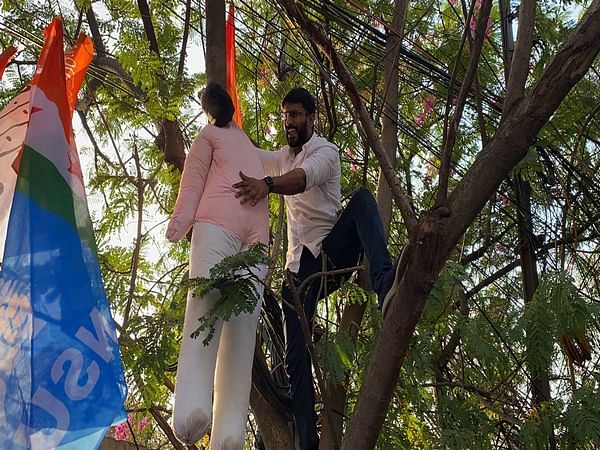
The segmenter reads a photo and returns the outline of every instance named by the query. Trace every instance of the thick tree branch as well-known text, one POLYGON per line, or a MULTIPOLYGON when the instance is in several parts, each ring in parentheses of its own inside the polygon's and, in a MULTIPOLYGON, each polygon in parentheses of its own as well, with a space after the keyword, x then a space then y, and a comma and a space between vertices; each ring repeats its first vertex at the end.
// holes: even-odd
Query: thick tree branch
POLYGON ((177 73, 177 78, 182 78, 187 54, 187 45, 189 36, 191 15, 191 0, 187 0, 186 4, 186 8, 183 34, 178 68, 177 73))
POLYGON ((91 32, 95 50, 97 55, 106 55, 106 50, 102 38, 98 24, 94 13, 91 3, 89 7, 86 11, 86 19, 91 32))
POLYGON ((512 57, 507 64, 509 68, 508 80, 503 107, 503 116, 508 113, 519 99, 523 97, 525 90, 525 86, 529 71, 529 61, 534 39, 536 0, 522 0, 519 9, 519 15, 517 39, 512 57))
MULTIPOLYGON (((384 95, 382 129, 382 144, 388 156, 393 167, 395 166, 398 143, 398 107, 399 85, 399 69, 398 65, 404 26, 408 5, 408 0, 395 0, 394 11, 390 28, 386 28, 386 48, 384 62, 384 95), (400 32, 391 32, 392 29, 400 32)), ((392 214, 392 193, 382 170, 380 168, 376 198, 385 231, 387 236, 389 232, 392 214)))
POLYGON ((143 24, 146 37, 149 43, 150 49, 151 51, 155 52, 157 56, 160 56, 160 52, 159 47, 154 28, 152 21, 151 11, 148 4, 146 0, 137 0, 137 2, 143 24))
POLYGON ((462 84, 454 114, 445 132, 442 147, 442 152, 436 206, 446 206, 452 152, 454 147, 459 126, 467 99, 472 87, 486 34, 487 25, 491 8, 491 0, 483 0, 477 21, 475 41, 471 49, 471 53, 465 77, 462 84))
POLYGON ((226 86, 226 70, 227 72, 225 53, 225 0, 206 0, 205 4, 206 18, 206 53, 205 57, 207 81, 217 82, 223 86, 226 86))

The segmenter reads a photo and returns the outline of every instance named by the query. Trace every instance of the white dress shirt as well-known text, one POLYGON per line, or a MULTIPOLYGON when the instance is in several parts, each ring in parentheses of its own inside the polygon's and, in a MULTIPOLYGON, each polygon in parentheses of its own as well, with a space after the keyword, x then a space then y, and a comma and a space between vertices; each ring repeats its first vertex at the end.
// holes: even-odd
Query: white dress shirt
POLYGON ((277 151, 271 152, 258 149, 265 172, 272 176, 279 176, 297 168, 302 168, 306 175, 306 187, 304 192, 298 194, 285 196, 287 224, 288 247, 286 257, 286 268, 293 272, 298 273, 303 246, 307 247, 315 257, 320 253, 322 242, 336 222, 338 213, 341 208, 340 161, 338 147, 314 133, 308 142, 302 146, 302 150, 296 156, 288 145, 277 151))

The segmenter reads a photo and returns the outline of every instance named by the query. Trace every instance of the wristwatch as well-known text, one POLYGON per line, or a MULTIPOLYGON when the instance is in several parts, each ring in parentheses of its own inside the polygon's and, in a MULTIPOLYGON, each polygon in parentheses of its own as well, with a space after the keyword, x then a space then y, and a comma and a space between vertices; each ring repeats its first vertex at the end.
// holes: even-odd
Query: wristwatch
POLYGON ((262 180, 264 180, 268 187, 270 194, 272 191, 273 185, 273 181, 272 177, 268 176, 267 176, 262 180))

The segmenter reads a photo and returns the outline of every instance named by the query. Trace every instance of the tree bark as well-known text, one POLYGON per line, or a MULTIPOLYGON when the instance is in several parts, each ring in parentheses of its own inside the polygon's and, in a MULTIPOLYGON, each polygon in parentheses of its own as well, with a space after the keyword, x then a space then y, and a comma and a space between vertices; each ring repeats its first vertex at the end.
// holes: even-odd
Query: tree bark
POLYGON ((274 409, 271 405, 259 392, 253 384, 250 396, 250 406, 256 420, 260 435, 267 450, 273 449, 284 450, 295 450, 294 437, 285 415, 274 409))
POLYGON ((206 22, 206 55, 205 60, 207 81, 219 83, 224 88, 226 84, 226 69, 225 46, 225 4, 224 0, 206 0, 205 8, 206 22))
POLYGON ((112 438, 107 436, 102 442, 98 450, 148 450, 146 447, 138 445, 125 441, 118 441, 112 438))
MULTIPOLYGON (((382 127, 382 146, 388 156, 393 167, 395 167, 398 144, 398 108, 399 86, 399 70, 398 66, 401 44, 404 33, 404 26, 408 5, 408 0, 396 0, 391 25, 386 28, 386 44, 384 66, 384 97, 382 127)), ((392 193, 389 185, 381 168, 379 174, 376 199, 386 235, 388 237, 392 214, 392 193)))

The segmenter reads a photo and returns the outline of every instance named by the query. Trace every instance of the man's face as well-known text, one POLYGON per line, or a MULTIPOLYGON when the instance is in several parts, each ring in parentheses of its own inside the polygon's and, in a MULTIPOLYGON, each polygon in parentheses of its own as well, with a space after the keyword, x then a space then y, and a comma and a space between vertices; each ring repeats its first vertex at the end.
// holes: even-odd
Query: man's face
POLYGON ((282 117, 284 121, 286 136, 289 145, 293 148, 298 148, 305 144, 309 140, 312 135, 314 120, 314 113, 307 114, 302 104, 300 103, 287 103, 283 105, 282 113, 282 117))

